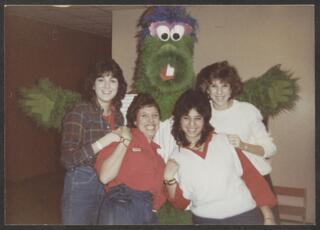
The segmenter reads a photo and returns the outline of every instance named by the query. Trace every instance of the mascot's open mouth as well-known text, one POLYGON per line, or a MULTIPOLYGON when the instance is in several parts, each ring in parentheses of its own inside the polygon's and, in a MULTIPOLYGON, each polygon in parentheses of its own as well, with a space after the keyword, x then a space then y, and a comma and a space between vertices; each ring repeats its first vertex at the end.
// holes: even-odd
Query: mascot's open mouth
POLYGON ((176 72, 174 67, 169 64, 167 64, 167 65, 161 68, 160 71, 160 78, 164 81, 173 80, 175 76, 175 72, 176 72))

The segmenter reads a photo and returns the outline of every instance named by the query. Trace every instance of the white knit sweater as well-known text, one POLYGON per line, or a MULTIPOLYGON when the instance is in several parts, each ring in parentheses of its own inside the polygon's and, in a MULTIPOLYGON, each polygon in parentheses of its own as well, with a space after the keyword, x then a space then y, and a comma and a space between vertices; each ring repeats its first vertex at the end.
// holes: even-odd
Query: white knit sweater
POLYGON ((248 158, 251 162, 257 169, 261 175, 265 175, 270 173, 272 169, 270 163, 266 158, 270 157, 276 153, 276 147, 273 141, 262 122, 262 117, 260 111, 256 107, 249 103, 245 102, 240 102, 234 99, 231 107, 225 110, 216 110, 211 104, 212 112, 212 117, 210 122, 213 126, 215 128, 215 132, 219 133, 232 134, 237 134, 241 139, 243 141, 247 143, 254 144, 262 146, 265 152, 265 156, 259 156, 249 152, 243 151, 248 158))
POLYGON ((212 140, 209 144, 207 154, 205 159, 200 157, 190 150, 185 148, 176 148, 174 152, 170 157, 176 161, 179 165, 179 169, 176 177, 183 192, 183 196, 187 199, 191 200, 190 210, 196 215, 201 217, 221 219, 234 216, 256 208, 256 204, 246 186, 241 178, 242 173, 242 169, 240 161, 235 150, 229 143, 225 135, 214 135, 212 140))

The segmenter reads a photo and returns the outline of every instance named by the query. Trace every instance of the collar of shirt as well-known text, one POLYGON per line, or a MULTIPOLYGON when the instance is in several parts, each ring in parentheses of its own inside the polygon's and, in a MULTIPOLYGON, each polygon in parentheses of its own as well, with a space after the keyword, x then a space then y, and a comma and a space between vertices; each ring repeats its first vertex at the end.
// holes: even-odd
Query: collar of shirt
MULTIPOLYGON (((91 103, 92 107, 93 106, 95 110, 96 111, 98 112, 102 115, 104 111, 102 107, 100 105, 96 100, 93 100, 91 103)), ((111 113, 114 113, 115 111, 115 109, 113 105, 111 105, 110 109, 111 113)))
POLYGON ((198 150, 194 150, 188 147, 186 148, 188 149, 196 154, 202 158, 205 159, 205 158, 207 154, 208 146, 211 141, 213 137, 214 132, 210 132, 204 144, 204 147, 203 151, 198 150))
POLYGON ((156 153, 156 148, 157 150, 160 146, 152 141, 150 143, 145 136, 140 130, 136 128, 132 128, 131 131, 132 136, 132 140, 129 145, 129 148, 133 150, 135 149, 139 149, 140 148, 141 150, 146 148, 150 148, 151 151, 156 153))
POLYGON ((120 111, 116 110, 114 106, 111 107, 111 114, 109 115, 113 116, 113 120, 111 120, 115 123, 113 125, 108 122, 111 122, 106 119, 105 120, 105 116, 103 116, 103 110, 101 106, 99 105, 97 101, 93 100, 92 100, 90 104, 92 109, 98 113, 110 126, 113 129, 117 129, 118 127, 123 125, 124 121, 122 113, 120 111))

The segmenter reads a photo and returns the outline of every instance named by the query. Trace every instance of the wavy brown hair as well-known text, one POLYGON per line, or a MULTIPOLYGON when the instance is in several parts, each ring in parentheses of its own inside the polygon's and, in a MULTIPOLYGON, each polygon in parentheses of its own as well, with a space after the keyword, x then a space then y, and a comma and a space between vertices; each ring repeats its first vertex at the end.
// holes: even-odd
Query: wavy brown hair
POLYGON ((171 132, 176 141, 179 146, 188 147, 191 143, 187 140, 186 136, 181 127, 181 120, 183 116, 188 115, 191 109, 195 109, 204 119, 204 124, 200 139, 198 141, 196 144, 197 147, 201 146, 206 140, 210 132, 214 130, 210 123, 211 115, 211 109, 209 100, 206 94, 198 90, 189 89, 180 96, 175 105, 173 112, 173 126, 171 132))
POLYGON ((242 93, 243 88, 243 84, 239 75, 235 67, 231 66, 227 61, 223 61, 221 62, 217 62, 213 64, 207 66, 202 69, 197 75, 196 88, 207 94, 207 91, 212 82, 217 79, 224 83, 228 83, 230 85, 231 89, 231 94, 230 99, 236 98, 238 96, 242 93))
POLYGON ((121 67, 120 68, 119 64, 112 59, 106 59, 108 60, 101 61, 97 63, 88 78, 86 78, 84 89, 85 91, 85 98, 89 101, 97 102, 96 101, 96 95, 94 89, 93 91, 93 87, 97 78, 102 77, 103 74, 107 72, 111 72, 112 73, 112 77, 116 78, 118 81, 118 88, 117 93, 113 99, 112 100, 112 104, 116 110, 120 110, 122 104, 121 100, 124 98, 127 88, 127 84, 124 78, 121 67))
POLYGON ((136 128, 136 125, 134 124, 137 119, 137 115, 140 109, 146 107, 155 107, 157 110, 160 117, 160 110, 159 106, 152 96, 151 96, 148 94, 144 93, 140 93, 135 96, 129 107, 127 111, 126 117, 127 121, 127 127, 132 128, 136 128))

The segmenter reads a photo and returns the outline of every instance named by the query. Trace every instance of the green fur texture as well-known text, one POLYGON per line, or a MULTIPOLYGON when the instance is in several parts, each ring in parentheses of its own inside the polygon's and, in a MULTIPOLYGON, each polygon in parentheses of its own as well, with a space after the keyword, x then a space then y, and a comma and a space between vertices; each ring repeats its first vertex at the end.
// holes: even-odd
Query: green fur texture
POLYGON ((292 78, 292 73, 280 69, 281 65, 279 64, 272 67, 265 73, 261 76, 257 78, 252 78, 244 82, 244 90, 242 94, 238 99, 242 101, 248 102, 254 105, 261 111, 262 115, 266 118, 275 116, 281 113, 281 112, 290 111, 293 109, 296 103, 299 98, 298 94, 299 90, 299 87, 297 83, 298 78, 292 78))
POLYGON ((154 97, 160 107, 161 113, 161 120, 164 120, 170 117, 175 103, 178 97, 187 89, 193 86, 195 79, 193 69, 193 50, 194 44, 192 38, 188 36, 184 36, 180 41, 172 41, 170 40, 165 42, 151 36, 147 36, 144 40, 144 42, 140 44, 139 56, 138 56, 134 80, 133 88, 140 92, 148 93, 154 97), (176 69, 175 78, 164 82, 160 77, 160 69, 166 66, 168 63, 176 69))
POLYGON ((159 224, 164 225, 192 225, 191 211, 186 211, 174 208, 169 202, 166 202, 157 213, 158 221, 159 219, 159 224))
POLYGON ((77 102, 81 101, 81 96, 77 93, 69 90, 65 90, 60 87, 54 85, 49 79, 45 78, 46 79, 40 79, 36 85, 29 88, 23 87, 20 92, 22 97, 19 102, 20 106, 25 113, 34 120, 36 121, 37 125, 46 128, 52 128, 56 129, 61 130, 62 121, 67 109, 68 109, 72 106, 77 102))

